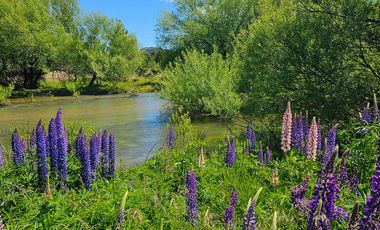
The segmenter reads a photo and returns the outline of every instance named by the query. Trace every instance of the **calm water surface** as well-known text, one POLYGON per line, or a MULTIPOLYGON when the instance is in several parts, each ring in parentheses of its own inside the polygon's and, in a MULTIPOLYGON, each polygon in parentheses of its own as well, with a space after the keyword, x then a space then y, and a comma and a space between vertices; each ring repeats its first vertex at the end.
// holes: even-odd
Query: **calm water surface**
MULTIPOLYGON (((39 119, 42 119, 46 128, 50 119, 55 116, 57 108, 61 107, 63 111, 64 120, 77 120, 81 122, 91 122, 97 128, 103 128, 110 132, 114 132, 116 136, 118 155, 123 163, 134 164, 143 161, 152 147, 158 142, 158 147, 161 147, 167 128, 166 124, 170 115, 170 108, 168 102, 159 98, 153 94, 143 94, 139 96, 130 98, 126 95, 98 96, 62 97, 39 97, 33 102, 27 102, 13 101, 11 105, 4 107, 0 109, 0 120, 1 136, 10 135, 9 131, 16 127, 22 127, 32 129, 36 124, 39 119)), ((193 122, 197 130, 203 132, 210 143, 223 136, 228 132, 227 125, 225 124, 213 121, 193 122)))

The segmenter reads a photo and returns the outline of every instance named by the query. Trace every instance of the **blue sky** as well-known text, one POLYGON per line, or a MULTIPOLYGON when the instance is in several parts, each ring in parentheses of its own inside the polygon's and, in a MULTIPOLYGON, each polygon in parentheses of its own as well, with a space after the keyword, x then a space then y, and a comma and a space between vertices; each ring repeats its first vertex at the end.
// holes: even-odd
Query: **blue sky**
POLYGON ((156 40, 155 27, 161 14, 165 10, 171 11, 174 7, 173 4, 174 0, 78 0, 82 12, 89 13, 93 12, 97 13, 101 13, 111 18, 117 18, 121 20, 130 33, 136 34, 140 47, 152 47, 156 46, 155 41, 156 40))

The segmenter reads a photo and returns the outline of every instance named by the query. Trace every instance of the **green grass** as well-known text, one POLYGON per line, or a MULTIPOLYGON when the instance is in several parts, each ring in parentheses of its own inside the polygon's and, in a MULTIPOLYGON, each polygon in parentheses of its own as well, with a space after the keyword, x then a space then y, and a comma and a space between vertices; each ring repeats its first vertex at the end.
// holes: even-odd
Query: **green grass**
MULTIPOLYGON (((224 161, 226 148, 223 142, 214 149, 205 149, 206 168, 199 168, 198 158, 201 147, 205 147, 203 140, 196 137, 190 124, 176 125, 176 146, 171 152, 163 149, 154 157, 140 165, 119 169, 115 178, 109 180, 96 179, 90 192, 86 192, 81 181, 79 160, 74 154, 70 154, 68 160, 69 176, 68 191, 62 191, 58 188, 56 176, 52 172, 51 177, 53 197, 49 199, 37 189, 36 160, 35 155, 29 156, 26 163, 18 168, 9 163, 0 172, 0 215, 10 229, 113 229, 117 226, 119 209, 124 193, 129 191, 125 206, 125 218, 124 229, 160 229, 160 225, 165 229, 194 229, 187 221, 185 178, 188 170, 194 170, 197 178, 199 220, 196 229, 224 229, 223 220, 224 210, 229 203, 230 194, 234 188, 239 194, 235 217, 235 228, 240 229, 249 199, 263 186, 256 208, 258 229, 270 229, 275 211, 277 211, 277 229, 305 229, 307 217, 291 204, 291 189, 300 183, 308 171, 312 176, 306 197, 310 198, 313 186, 318 176, 321 164, 304 159, 303 153, 292 151, 286 155, 282 153, 272 153, 273 160, 269 166, 258 166, 257 151, 250 155, 242 155, 242 140, 237 141, 237 157, 233 168, 226 168, 224 161), (274 169, 278 169, 279 185, 271 185, 271 176, 274 169)), ((336 204, 351 212, 355 200, 365 201, 352 194, 347 187, 342 187, 340 200, 336 204)), ((345 229, 346 223, 333 222, 333 229, 345 229)), ((77 130, 70 128, 69 133, 71 146, 77 130)), ((363 185, 361 189, 368 190, 368 185, 363 185)))

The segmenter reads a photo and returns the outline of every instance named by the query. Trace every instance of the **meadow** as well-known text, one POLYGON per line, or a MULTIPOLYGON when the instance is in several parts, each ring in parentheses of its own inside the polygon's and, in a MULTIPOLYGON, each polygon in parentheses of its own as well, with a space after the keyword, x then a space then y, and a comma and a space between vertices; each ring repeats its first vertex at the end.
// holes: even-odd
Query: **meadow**
POLYGON ((293 114, 289 104, 283 116, 281 139, 281 150, 272 151, 271 143, 264 143, 255 132, 255 124, 247 123, 245 132, 233 133, 214 148, 206 146, 203 137, 195 132, 188 115, 173 114, 165 142, 153 157, 139 165, 117 168, 115 138, 105 130, 75 126, 65 127, 61 108, 46 128, 40 121, 32 134, 18 134, 17 129, 12 136, 12 145, 3 142, 0 175, 0 214, 2 221, 1 229, 212 229, 356 229, 377 229, 379 225, 379 191, 380 155, 379 124, 376 107, 367 107, 342 128, 336 125, 321 125, 318 119, 293 114))

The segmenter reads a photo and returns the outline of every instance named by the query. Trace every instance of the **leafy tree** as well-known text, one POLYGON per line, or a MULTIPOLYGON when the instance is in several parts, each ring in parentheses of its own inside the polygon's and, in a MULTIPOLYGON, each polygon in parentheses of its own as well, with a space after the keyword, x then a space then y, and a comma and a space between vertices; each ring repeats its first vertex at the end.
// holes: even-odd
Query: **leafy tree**
POLYGON ((256 15, 255 8, 257 0, 210 0, 206 1, 202 0, 179 0, 175 2, 177 8, 172 12, 166 12, 159 21, 157 30, 159 35, 158 39, 162 46, 166 48, 184 50, 188 48, 195 48, 199 50, 203 50, 209 54, 214 51, 214 47, 225 56, 228 52, 232 50, 234 38, 242 28, 246 28, 256 15))
POLYGON ((97 14, 91 14, 84 17, 79 29, 81 38, 83 42, 82 53, 83 57, 81 65, 82 71, 87 74, 91 74, 92 78, 90 85, 94 83, 98 77, 105 78, 115 81, 116 80, 122 80, 136 71, 143 59, 143 54, 138 48, 137 39, 133 36, 128 34, 120 20, 110 20, 105 16, 97 14))
POLYGON ((345 119, 352 109, 361 104, 366 97, 370 97, 373 92, 379 92, 380 80, 377 75, 375 66, 379 65, 378 41, 373 40, 371 36, 380 37, 379 28, 375 26, 374 21, 378 12, 378 4, 374 1, 325 1, 314 3, 316 1, 280 1, 275 4, 268 0, 264 0, 259 3, 263 13, 259 20, 251 24, 248 30, 241 33, 236 49, 236 53, 242 61, 240 72, 240 92, 244 93, 247 97, 248 110, 258 114, 266 111, 270 113, 282 111, 286 101, 291 100, 298 109, 306 109, 329 120, 345 119), (323 12, 326 8, 329 12, 323 12))
POLYGON ((164 97, 174 102, 174 104, 193 114, 209 114, 224 118, 231 118, 239 113, 241 102, 239 95, 236 94, 237 78, 237 71, 236 64, 237 60, 229 57, 224 61, 222 55, 216 52, 209 56, 208 54, 194 50, 183 53, 183 60, 178 60, 176 64, 170 66, 163 74, 164 78, 162 83, 163 85, 162 93, 164 97))

